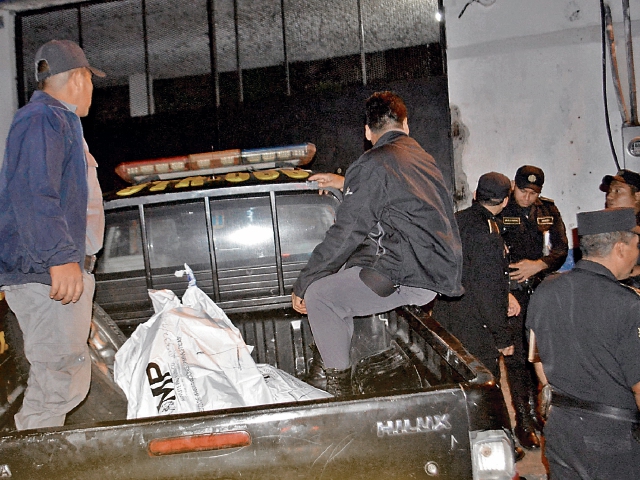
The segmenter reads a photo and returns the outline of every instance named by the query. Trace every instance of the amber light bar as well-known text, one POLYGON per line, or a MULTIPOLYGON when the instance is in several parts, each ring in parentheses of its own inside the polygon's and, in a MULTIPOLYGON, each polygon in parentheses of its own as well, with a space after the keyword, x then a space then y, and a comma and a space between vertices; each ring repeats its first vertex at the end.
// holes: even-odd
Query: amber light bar
POLYGON ((125 162, 118 165, 115 170, 119 177, 132 184, 140 183, 155 180, 167 180, 199 175, 203 176, 250 170, 258 170, 285 167, 300 167, 309 163, 315 154, 316 148, 311 142, 297 145, 239 150, 240 149, 200 153, 190 155, 129 162, 125 162))
POLYGON ((151 456, 159 456, 204 451, 216 450, 241 447, 251 445, 251 438, 249 433, 245 431, 233 431, 229 432, 225 432, 200 435, 173 437, 151 440, 148 445, 148 451, 151 456))

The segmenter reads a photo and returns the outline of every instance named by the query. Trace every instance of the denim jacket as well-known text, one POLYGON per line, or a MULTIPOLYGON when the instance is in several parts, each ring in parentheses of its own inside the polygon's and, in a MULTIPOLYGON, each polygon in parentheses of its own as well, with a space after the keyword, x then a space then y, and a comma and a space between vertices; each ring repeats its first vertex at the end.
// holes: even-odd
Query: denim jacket
POLYGON ((54 98, 42 91, 36 91, 28 104, 16 112, 7 140, 4 161, 0 170, 0 286, 30 283, 51 284, 49 268, 53 266, 84 261, 88 188, 82 129, 79 117, 54 98))

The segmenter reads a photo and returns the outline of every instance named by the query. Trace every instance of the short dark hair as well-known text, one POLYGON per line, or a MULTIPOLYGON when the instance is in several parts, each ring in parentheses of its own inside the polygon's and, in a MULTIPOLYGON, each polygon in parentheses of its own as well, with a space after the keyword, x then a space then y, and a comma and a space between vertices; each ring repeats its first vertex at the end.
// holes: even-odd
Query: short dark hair
POLYGON ((407 117, 407 109, 405 104, 401 97, 389 91, 384 91, 375 93, 368 98, 366 102, 366 124, 374 132, 380 131, 386 128, 401 128, 403 123, 407 117))
POLYGON ((498 205, 502 203, 506 197, 505 197, 501 199, 479 199, 477 200, 481 205, 486 206, 494 206, 498 205))

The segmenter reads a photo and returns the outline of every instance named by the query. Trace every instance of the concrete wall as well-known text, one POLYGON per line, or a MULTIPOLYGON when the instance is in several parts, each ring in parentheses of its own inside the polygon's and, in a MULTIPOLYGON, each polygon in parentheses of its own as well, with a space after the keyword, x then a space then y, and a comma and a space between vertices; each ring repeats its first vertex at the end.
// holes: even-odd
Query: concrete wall
MULTIPOLYGON (((463 150, 457 167, 459 190, 464 188, 465 175, 469 191, 474 189, 481 174, 491 170, 502 172, 511 178, 521 164, 535 164, 545 171, 546 179, 542 194, 555 200, 563 215, 568 230, 576 226, 576 212, 604 208, 604 196, 598 189, 602 176, 616 172, 605 127, 602 87, 600 9, 599 0, 497 0, 488 7, 474 1, 458 19, 468 0, 444 0, 446 18, 449 92, 451 105, 456 107, 463 137, 453 144, 463 150)), ((607 64, 609 107, 613 139, 622 165, 621 119, 607 64)), ((610 0, 619 59, 622 68, 626 63, 621 0, 610 0)), ((640 65, 640 0, 630 0, 630 8, 634 34, 636 67, 640 65)), ((621 76, 626 86, 626 70, 621 76)))

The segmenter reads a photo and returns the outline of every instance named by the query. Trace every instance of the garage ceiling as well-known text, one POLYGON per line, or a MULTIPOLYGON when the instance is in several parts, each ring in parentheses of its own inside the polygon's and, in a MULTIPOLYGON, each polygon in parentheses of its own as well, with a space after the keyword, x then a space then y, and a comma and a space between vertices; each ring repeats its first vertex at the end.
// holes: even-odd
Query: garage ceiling
MULTIPOLYGON (((350 0, 213 0, 217 71, 224 72, 261 68, 283 64, 285 55, 282 22, 282 4, 285 10, 286 54, 289 63, 314 61, 360 54, 361 49, 358 7, 361 3, 365 53, 370 53, 440 42, 440 27, 435 18, 438 0, 350 0)), ((12 0, 0 4, 4 8, 28 15, 31 10, 81 3, 82 43, 91 61, 108 73, 110 84, 127 84, 131 76, 145 72, 144 58, 142 38, 147 33, 149 73, 154 79, 187 77, 211 72, 206 0, 183 1, 163 0, 145 0, 146 33, 143 29, 141 0, 129 0, 110 2, 71 2, 67 0, 12 0)), ((39 45, 55 37, 77 40, 78 9, 73 8, 43 15, 30 15, 23 40, 23 53, 25 62, 32 58, 39 45)))

